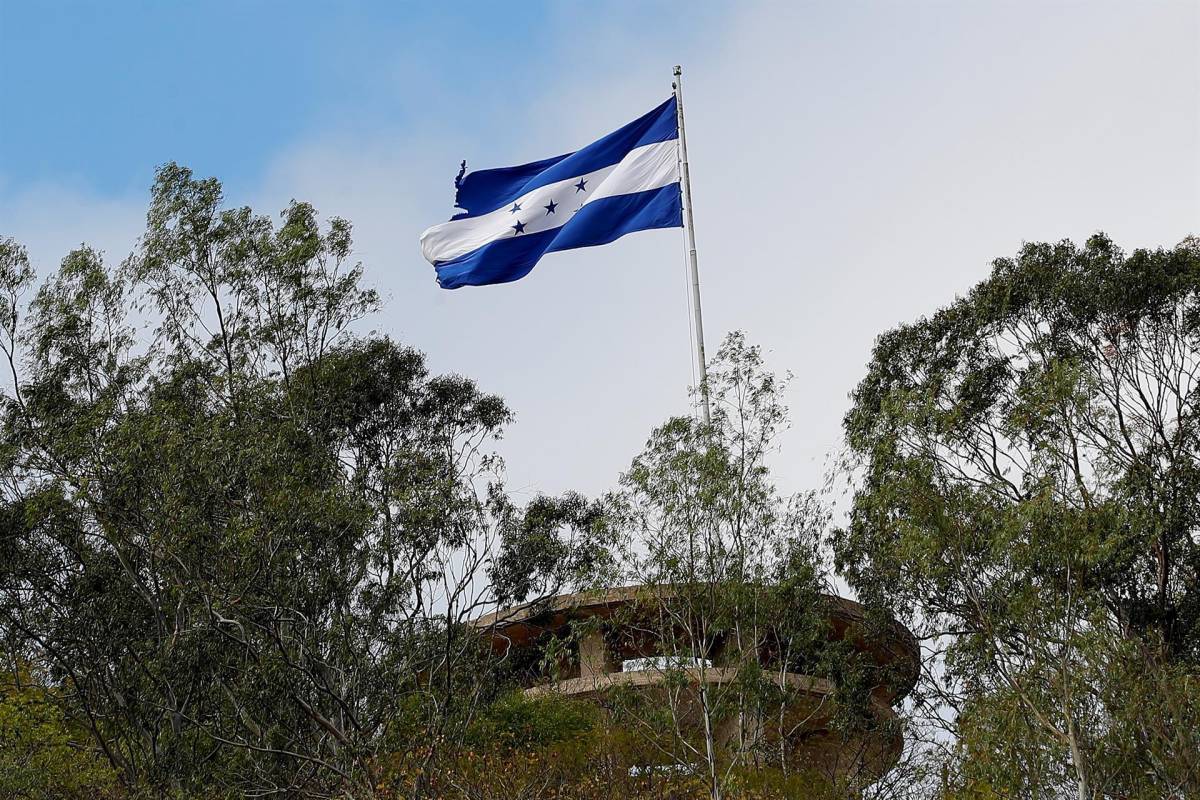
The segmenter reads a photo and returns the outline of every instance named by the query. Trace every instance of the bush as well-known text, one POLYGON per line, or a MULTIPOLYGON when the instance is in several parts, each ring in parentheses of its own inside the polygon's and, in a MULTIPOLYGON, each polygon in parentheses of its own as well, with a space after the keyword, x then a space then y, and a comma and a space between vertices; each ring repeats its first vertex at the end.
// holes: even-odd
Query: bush
POLYGON ((492 704, 468 732, 467 744, 481 750, 532 750, 567 742, 579 742, 594 735, 599 730, 599 710, 592 704, 575 701, 554 695, 530 698, 519 690, 505 695, 492 704))
POLYGON ((52 691, 34 680, 26 669, 0 674, 0 797, 16 800, 41 800, 106 798, 114 796, 117 778, 109 765, 91 749, 85 732, 75 729, 63 715, 52 691))

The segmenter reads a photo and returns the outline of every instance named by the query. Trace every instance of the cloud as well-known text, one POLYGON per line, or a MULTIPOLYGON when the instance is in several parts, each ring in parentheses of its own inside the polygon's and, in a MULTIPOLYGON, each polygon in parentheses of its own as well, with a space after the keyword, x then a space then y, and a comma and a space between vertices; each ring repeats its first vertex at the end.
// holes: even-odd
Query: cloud
POLYGON ((104 197, 75 184, 44 182, 17 189, 0 181, 0 236, 13 237, 25 245, 36 268, 43 273, 54 269, 67 253, 85 243, 103 252, 110 263, 119 262, 129 253, 144 225, 146 203, 144 199, 131 197, 104 197))
POLYGON ((597 50, 622 57, 562 70, 514 109, 509 120, 466 130, 427 130, 418 135, 351 137, 297 147, 273 164, 269 185, 278 197, 291 190, 355 221, 368 275, 393 297, 380 326, 430 352, 436 367, 464 370, 511 400, 520 419, 505 448, 517 485, 598 491, 610 484, 657 420, 687 408, 683 390, 692 379, 682 247, 678 231, 638 234, 610 247, 553 255, 519 284, 450 293, 438 291, 414 244, 421 228, 447 216, 453 169, 464 155, 477 167, 519 162, 578 146, 640 113, 667 94, 671 62, 684 62, 703 293, 710 354, 725 331, 741 327, 771 351, 771 363, 798 374, 791 398, 794 422, 779 465, 792 488, 819 485, 826 455, 839 441, 839 423, 877 332, 942 306, 987 274, 991 258, 1014 252, 1024 240, 1085 237, 1102 228, 1129 246, 1170 245, 1187 233, 1197 216, 1196 55, 1187 11, 1165 6, 1133 19, 1117 7, 1080 17, 1075 8, 769 4, 735 6, 727 19, 687 40, 620 27, 588 32, 597 50), (1138 57, 1112 58, 1115 46, 1138 57))
MULTIPOLYGON (((610 486, 657 422, 688 409, 685 391, 693 376, 681 232, 642 232, 607 247, 554 254, 517 284, 451 292, 438 290, 416 244, 421 229, 450 215, 453 173, 464 156, 474 168, 522 162, 580 146, 650 108, 668 94, 671 64, 684 64, 705 320, 710 354, 725 331, 740 328, 768 350, 772 366, 798 374, 790 394, 794 422, 777 463, 787 489, 819 486, 827 453, 838 445, 842 415, 878 332, 943 306, 987 274, 992 257, 1013 253, 1024 240, 1083 238, 1102 228, 1127 247, 1171 245, 1193 230, 1200 211, 1196 9, 1156 4, 1135 15, 1121 5, 1019 5, 738 3, 681 32, 630 24, 631 11, 587 32, 593 48, 575 57, 570 14, 562 15, 562 52, 538 54, 556 68, 520 93, 449 114, 454 98, 443 98, 400 129, 380 129, 341 118, 337 130, 310 130, 265 166, 262 178, 230 198, 273 213, 294 197, 351 220, 368 279, 390 298, 375 326, 429 353, 434 369, 466 373, 511 402, 519 420, 502 445, 514 488, 599 492, 610 486)), ((145 206, 141 198, 103 198, 66 187, 41 187, 15 194, 0 192, 0 219, 43 259, 85 239, 121 255, 133 244, 145 206)), ((410 73, 399 60, 393 74, 410 73)))

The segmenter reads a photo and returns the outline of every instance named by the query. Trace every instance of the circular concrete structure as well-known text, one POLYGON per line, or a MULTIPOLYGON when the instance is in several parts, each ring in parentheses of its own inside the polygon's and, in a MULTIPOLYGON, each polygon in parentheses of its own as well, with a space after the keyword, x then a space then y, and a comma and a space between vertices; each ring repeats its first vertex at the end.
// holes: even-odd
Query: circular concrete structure
MULTIPOLYGON (((662 695, 666 671, 686 677, 691 695, 676 699, 676 710, 685 725, 701 725, 697 688, 703 683, 716 692, 736 678, 725 634, 715 634, 701 648, 708 657, 699 662, 668 653, 652 625, 639 624, 651 610, 672 602, 673 595, 662 588, 630 586, 599 592, 572 593, 498 611, 475 620, 475 628, 490 638, 493 651, 532 666, 523 675, 526 694, 538 695, 552 692, 605 704, 605 697, 615 690, 662 695), (552 674, 536 668, 552 644, 562 653, 552 674)), ((920 652, 913 634, 893 619, 872 631, 864 608, 856 602, 825 594, 820 601, 825 613, 829 641, 846 643, 876 665, 887 678, 871 691, 870 710, 878 724, 860 735, 844 736, 829 727, 835 710, 835 686, 826 679, 780 668, 775 655, 789 644, 761 637, 757 656, 766 676, 786 690, 787 704, 769 720, 747 720, 745 715, 722 721, 717 737, 727 746, 747 740, 747 729, 777 750, 782 740, 790 764, 824 773, 829 779, 861 784, 877 779, 897 761, 903 742, 897 726, 886 724, 897 719, 893 707, 910 691, 918 676, 920 652)))

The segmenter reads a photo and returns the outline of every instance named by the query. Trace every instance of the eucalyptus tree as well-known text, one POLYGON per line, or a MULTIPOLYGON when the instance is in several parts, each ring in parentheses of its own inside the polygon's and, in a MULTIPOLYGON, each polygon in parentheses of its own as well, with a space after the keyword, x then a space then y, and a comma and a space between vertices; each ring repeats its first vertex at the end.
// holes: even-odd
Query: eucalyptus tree
POLYGON ((322 226, 313 207, 293 201, 275 222, 246 208, 226 208, 219 183, 169 163, 157 172, 144 234, 136 251, 116 269, 88 247, 73 251, 38 288, 24 249, 10 239, 0 242, 0 341, 10 376, 0 402, 0 626, 5 647, 27 662, 47 667, 68 715, 84 724, 126 785, 250 795, 369 796, 379 781, 379 754, 411 746, 428 761, 469 719, 489 691, 487 656, 468 622, 497 597, 489 576, 503 537, 510 537, 508 570, 520 573, 520 532, 552 530, 575 506, 538 507, 531 521, 503 495, 501 462, 490 447, 512 417, 504 402, 459 375, 431 376, 420 353, 379 336, 353 333, 354 324, 379 308, 377 294, 361 286, 362 267, 352 260, 350 224, 337 218, 322 226))
POLYGON ((862 597, 910 615, 941 659, 930 671, 929 696, 944 705, 950 732, 958 737, 957 786, 964 792, 988 790, 1001 797, 1183 797, 1200 793, 1200 339, 1200 244, 1189 239, 1174 248, 1124 253, 1102 234, 1080 247, 1069 242, 1025 245, 1015 257, 996 260, 990 277, 945 309, 880 336, 844 424, 861 474, 850 521, 838 538, 838 565, 862 597))
POLYGON ((708 371, 713 422, 706 425, 691 417, 673 417, 655 430, 622 479, 613 504, 625 538, 621 553, 624 580, 643 586, 639 600, 614 627, 630 641, 614 641, 615 648, 636 650, 643 639, 658 650, 642 667, 659 673, 660 693, 612 692, 609 702, 651 745, 650 754, 660 762, 693 766, 704 777, 714 800, 728 793, 738 769, 768 766, 785 776, 796 767, 790 751, 815 719, 849 735, 854 725, 875 724, 863 712, 873 681, 865 675, 870 668, 847 649, 831 643, 822 550, 828 512, 815 494, 784 495, 777 487, 768 464, 788 422, 783 396, 788 383, 765 368, 760 349, 735 332, 725 339, 708 371), (828 708, 820 704, 798 719, 787 713, 801 691, 787 679, 789 672, 835 679, 839 689, 828 708))

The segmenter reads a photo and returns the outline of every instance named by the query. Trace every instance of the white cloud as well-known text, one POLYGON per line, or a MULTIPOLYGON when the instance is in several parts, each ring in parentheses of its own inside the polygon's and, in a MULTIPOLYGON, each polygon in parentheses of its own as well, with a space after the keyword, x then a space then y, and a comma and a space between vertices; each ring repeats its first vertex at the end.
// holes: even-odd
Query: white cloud
MULTIPOLYGON (((825 455, 840 440, 839 421, 878 332, 944 305, 987 274, 990 259, 1014 252, 1024 240, 1083 238, 1102 228, 1126 247, 1172 245, 1195 228, 1200 212, 1200 91, 1194 6, 1059 5, 741 3, 731 7, 730 18, 685 40, 669 31, 590 30, 598 55, 570 63, 518 105, 495 103, 480 107, 470 129, 447 122, 445 101, 413 130, 312 134, 267 165, 260 185, 233 199, 273 213, 294 196, 353 221, 368 280, 391 298, 375 326, 429 352, 434 369, 464 372, 510 401, 519 418, 503 446, 514 488, 599 492, 609 486, 660 419, 686 409, 685 386, 692 380, 681 233, 666 230, 633 235, 612 246, 550 255, 531 276, 515 284, 454 292, 439 291, 417 248, 418 233, 450 212, 453 174, 463 156, 476 168, 515 163, 577 147, 648 109, 669 93, 670 66, 684 63, 703 294, 710 354, 724 332, 739 327, 771 351, 771 365, 798 373, 791 395, 794 422, 778 464, 789 489, 819 485, 825 455)), ((41 255, 85 238, 123 255, 140 226, 144 203, 43 188, 0 199, 0 220, 41 255)))
POLYGON ((103 197, 77 185, 43 182, 15 191, 0 180, 0 236, 13 237, 25 245, 36 268, 43 273, 54 269, 67 253, 85 243, 103 252, 108 263, 118 263, 129 253, 143 228, 146 206, 144 198, 118 197, 103 197))

